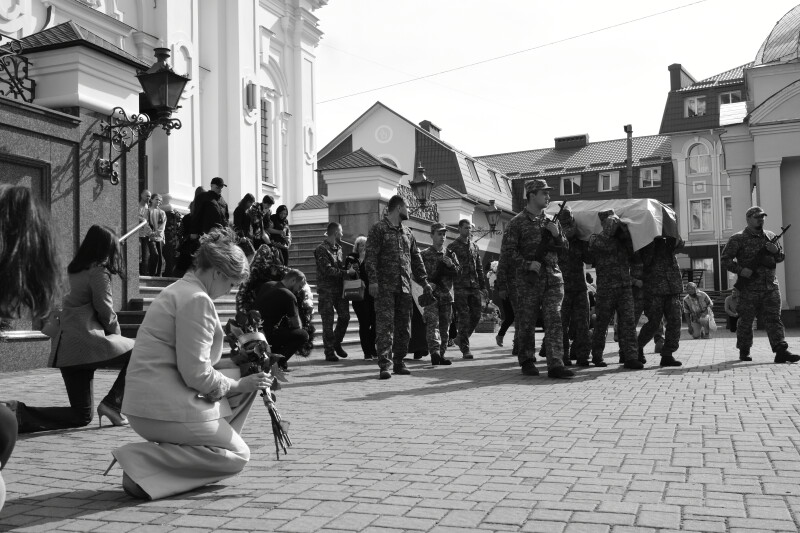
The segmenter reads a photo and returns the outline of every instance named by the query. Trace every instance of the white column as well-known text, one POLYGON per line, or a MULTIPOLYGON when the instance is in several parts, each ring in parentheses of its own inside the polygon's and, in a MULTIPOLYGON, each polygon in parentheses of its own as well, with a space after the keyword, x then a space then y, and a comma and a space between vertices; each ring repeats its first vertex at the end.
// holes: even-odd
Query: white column
POLYGON ((675 189, 675 203, 673 207, 677 215, 678 219, 679 234, 685 242, 689 243, 689 219, 687 190, 686 159, 682 157, 678 157, 674 159, 675 189))
MULTIPOLYGON (((765 226, 771 231, 778 232, 783 224, 781 186, 780 160, 776 161, 762 162, 757 163, 758 169, 758 193, 760 205, 768 215, 765 226)), ((784 263, 778 263, 776 270, 776 275, 782 290, 782 309, 788 309, 788 303, 786 299, 786 280, 784 263)))

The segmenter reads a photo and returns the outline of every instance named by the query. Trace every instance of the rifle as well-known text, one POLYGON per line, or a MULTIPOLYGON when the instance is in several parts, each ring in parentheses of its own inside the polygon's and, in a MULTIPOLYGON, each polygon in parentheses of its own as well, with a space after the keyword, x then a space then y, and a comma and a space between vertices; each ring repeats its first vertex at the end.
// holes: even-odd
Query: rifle
MULTIPOLYGON (((768 255, 765 244, 758 252, 751 262, 745 265, 742 265, 742 268, 747 268, 752 271, 751 277, 747 278, 739 276, 738 277, 734 287, 741 290, 747 287, 757 276, 757 268, 760 266, 764 266, 768 268, 774 268, 774 259, 772 264, 765 263, 765 259, 772 259, 766 256, 768 255)), ((768 241, 774 244, 788 231, 791 226, 791 223, 785 227, 781 227, 782 231, 773 238, 768 241)))
MULTIPOLYGON (((542 228, 542 234, 540 242, 537 247, 534 254, 534 260, 544 265, 544 260, 548 251, 549 251, 552 238, 552 234, 546 229, 542 228)), ((530 283, 535 284, 538 278, 538 274, 533 271, 525 271, 525 279, 530 283)), ((560 215, 567 203, 566 199, 560 204, 558 212, 553 217, 552 222, 556 221, 560 215)), ((545 220, 549 221, 552 219, 548 219, 545 213, 545 220)))
MULTIPOLYGON (((445 268, 443 263, 440 263, 435 270, 435 272, 428 276, 429 281, 433 284, 437 284, 446 273, 442 271, 444 267, 445 268)), ((457 256, 454 251, 450 250, 449 248, 445 248, 444 251, 445 257, 449 257, 453 264, 453 270, 457 272, 460 268, 460 265, 457 256)))

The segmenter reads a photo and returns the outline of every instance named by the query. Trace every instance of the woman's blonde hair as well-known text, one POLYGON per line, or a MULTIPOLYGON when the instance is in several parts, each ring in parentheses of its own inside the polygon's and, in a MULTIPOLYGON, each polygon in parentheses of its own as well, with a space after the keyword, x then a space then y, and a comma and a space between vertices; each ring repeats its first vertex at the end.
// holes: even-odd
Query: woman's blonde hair
POLYGON ((200 245, 194 256, 194 270, 200 270, 217 269, 227 277, 242 282, 249 276, 249 263, 244 253, 238 245, 235 233, 229 229, 216 228, 200 238, 200 245))
POLYGON ((366 236, 360 235, 355 240, 353 249, 354 253, 361 254, 361 250, 362 248, 366 248, 367 238, 366 236))

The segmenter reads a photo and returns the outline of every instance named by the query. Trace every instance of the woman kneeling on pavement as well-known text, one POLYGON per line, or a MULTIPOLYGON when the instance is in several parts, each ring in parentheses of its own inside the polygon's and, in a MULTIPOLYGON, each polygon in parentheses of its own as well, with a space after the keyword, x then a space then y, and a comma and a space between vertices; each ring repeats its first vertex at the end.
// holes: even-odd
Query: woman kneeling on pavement
POLYGON ((192 269, 185 276, 162 291, 149 308, 141 325, 128 369, 125 397, 122 408, 134 430, 149 442, 128 444, 112 452, 123 468, 123 489, 131 496, 142 499, 159 499, 191 490, 239 474, 248 462, 250 451, 240 434, 258 390, 268 388, 272 379, 269 374, 259 373, 238 379, 238 368, 227 359, 220 364, 224 333, 213 302, 246 279, 249 273, 248 263, 231 230, 216 229, 201 238, 192 269))

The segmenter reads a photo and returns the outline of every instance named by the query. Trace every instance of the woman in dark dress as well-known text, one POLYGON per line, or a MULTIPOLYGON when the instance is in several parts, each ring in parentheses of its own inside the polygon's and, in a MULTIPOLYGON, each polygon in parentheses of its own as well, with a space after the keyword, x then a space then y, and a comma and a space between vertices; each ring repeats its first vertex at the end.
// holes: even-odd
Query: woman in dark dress
POLYGON ((252 221, 248 212, 255 202, 255 198, 251 193, 246 193, 234 211, 233 216, 233 224, 236 234, 240 239, 245 238, 252 240, 252 221))
POLYGON ((288 222, 288 209, 286 205, 280 205, 274 214, 270 217, 272 224, 269 230, 270 236, 275 247, 279 249, 283 258, 284 265, 288 267, 289 251, 289 247, 291 244, 291 235, 288 222))
MULTIPOLYGON (((370 359, 377 358, 376 339, 376 324, 374 300, 366 290, 364 298, 361 302, 353 301, 352 305, 357 316, 359 324, 359 334, 361 346, 365 359, 370 359)), ((362 235, 355 240, 353 252, 347 257, 348 265, 352 265, 358 270, 360 279, 364 282, 365 286, 369 287, 369 282, 365 266, 366 243, 367 239, 362 235)))

